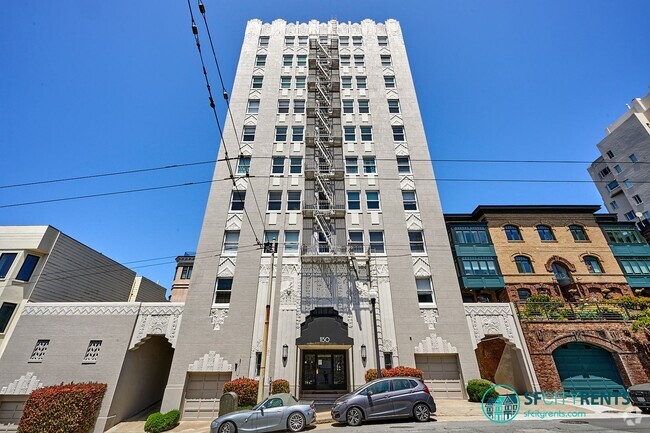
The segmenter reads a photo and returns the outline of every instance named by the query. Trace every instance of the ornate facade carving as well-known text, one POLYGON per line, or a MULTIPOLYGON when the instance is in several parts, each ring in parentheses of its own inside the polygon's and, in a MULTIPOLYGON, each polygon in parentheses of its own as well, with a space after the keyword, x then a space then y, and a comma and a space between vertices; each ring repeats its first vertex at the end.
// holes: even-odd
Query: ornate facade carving
POLYGON ((423 229, 422 218, 420 213, 418 212, 410 212, 406 213, 406 221, 407 229, 410 230, 421 230, 423 229))
POLYGON ((136 331, 132 337, 129 349, 136 348, 142 344, 150 337, 154 335, 164 336, 171 344, 175 348, 179 328, 182 316, 184 305, 179 303, 156 304, 142 305, 135 327, 136 331))
POLYGON ((430 276, 431 274, 428 256, 415 256, 411 259, 413 259, 413 269, 415 277, 423 277, 430 276))
POLYGON ((424 321, 427 325, 430 330, 435 330, 435 325, 439 316, 437 308, 420 308, 420 314, 424 321))
POLYGON ((228 317, 228 308, 212 308, 210 312, 210 320, 212 324, 214 330, 220 330, 224 323, 226 318, 228 317))
POLYGON ((211 351, 198 359, 188 366, 188 371, 197 372, 232 372, 232 365, 225 360, 222 356, 215 351, 211 351))
POLYGON ((0 389, 0 394, 8 395, 27 395, 36 389, 41 388, 44 386, 38 379, 33 372, 28 372, 27 374, 20 377, 13 382, 6 386, 3 386, 1 390, 0 389))
POLYGON ((457 353, 457 348, 453 346, 447 341, 438 336, 433 332, 429 337, 427 337, 418 344, 415 348, 415 353, 457 353))
POLYGON ((236 257, 221 257, 219 263, 218 273, 218 277, 233 277, 234 275, 236 263, 236 257))
POLYGON ((77 315, 85 316, 104 315, 137 315, 140 307, 140 303, 72 303, 68 304, 60 303, 40 303, 32 305, 28 303, 21 314, 26 316, 47 315, 66 316, 77 315))

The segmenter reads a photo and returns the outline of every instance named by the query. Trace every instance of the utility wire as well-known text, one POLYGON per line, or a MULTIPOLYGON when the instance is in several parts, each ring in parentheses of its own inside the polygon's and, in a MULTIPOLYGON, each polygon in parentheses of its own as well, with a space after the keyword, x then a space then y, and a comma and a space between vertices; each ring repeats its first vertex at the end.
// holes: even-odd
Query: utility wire
MULTIPOLYGON (((219 120, 209 80, 201 47, 198 29, 194 17, 192 8, 189 0, 187 0, 187 3, 191 19, 191 26, 200 60, 211 107, 218 130, 220 139, 223 145, 225 157, 229 158, 226 144, 224 138, 223 130, 219 120)), ((236 183, 234 173, 230 162, 228 159, 227 164, 231 180, 241 201, 241 193, 236 183)), ((256 241, 260 245, 262 244, 258 238, 249 215, 244 206, 243 212, 252 231, 256 241)))

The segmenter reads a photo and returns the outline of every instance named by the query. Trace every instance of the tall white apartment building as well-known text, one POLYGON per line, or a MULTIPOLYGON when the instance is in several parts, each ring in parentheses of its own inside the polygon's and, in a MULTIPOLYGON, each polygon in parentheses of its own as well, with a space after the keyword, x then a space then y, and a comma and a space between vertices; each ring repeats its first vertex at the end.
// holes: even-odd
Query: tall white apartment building
POLYGON ((650 167, 648 163, 650 159, 650 93, 642 98, 634 98, 628 106, 628 110, 618 119, 606 129, 607 136, 597 146, 601 155, 591 165, 588 170, 598 189, 608 210, 612 213, 617 214, 619 220, 638 222, 646 237, 650 237, 650 167))
POLYGON ((235 129, 227 119, 192 274, 162 410, 182 408, 185 419, 211 417, 226 380, 259 376, 267 294, 271 289, 271 317, 265 381, 288 379, 292 393, 300 397, 344 393, 364 383, 366 370, 377 367, 371 299, 376 299, 380 367, 402 366, 419 367, 437 397, 463 398, 466 381, 480 377, 461 297, 402 33, 398 21, 326 22, 288 23, 281 19, 268 24, 252 19, 247 26, 230 103, 235 129), (271 250, 257 245, 256 238, 265 244, 275 239, 280 243, 273 264, 271 250), (231 157, 236 185, 230 183, 225 150, 231 157))

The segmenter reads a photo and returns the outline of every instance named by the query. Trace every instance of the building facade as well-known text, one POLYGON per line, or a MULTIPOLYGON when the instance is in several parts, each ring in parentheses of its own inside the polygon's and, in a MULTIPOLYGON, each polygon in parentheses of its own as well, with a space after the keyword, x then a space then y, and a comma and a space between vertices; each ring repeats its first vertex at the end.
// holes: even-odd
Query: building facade
POLYGON ((176 257, 176 263, 177 263, 171 288, 170 301, 184 303, 186 299, 192 274, 195 256, 195 252, 186 252, 181 256, 176 257))
MULTIPOLYGON (((615 214, 594 214, 600 206, 480 206, 471 214, 445 215, 454 253, 459 280, 465 302, 481 302, 486 310, 502 301, 514 305, 525 344, 532 364, 519 363, 521 371, 532 366, 537 387, 545 391, 562 391, 577 392, 591 390, 622 393, 629 385, 646 382, 650 376, 650 362, 647 331, 633 329, 634 320, 645 312, 639 305, 646 299, 650 266, 650 248, 633 223, 617 222, 615 214)), ((505 349, 508 342, 502 327, 495 326, 492 337, 499 336, 501 341, 477 348, 477 357, 482 377, 498 381, 500 373, 504 384, 516 379, 503 374, 502 363, 512 358, 505 349)), ((512 385, 521 387, 521 381, 512 385)))
MULTIPOLYGON (((209 417, 223 381, 238 377, 256 377, 260 369, 265 309, 269 290, 271 313, 266 380, 287 379, 296 396, 345 392, 365 382, 364 371, 376 367, 371 300, 376 299, 380 366, 408 365, 424 369, 427 382, 439 396, 462 398, 466 381, 479 375, 452 260, 428 149, 400 26, 396 21, 349 23, 328 22, 288 23, 280 19, 268 24, 254 19, 248 23, 231 98, 232 115, 236 131, 227 127, 218 157, 239 155, 230 165, 235 175, 234 186, 219 181, 211 190, 184 311, 184 316, 162 410, 182 407, 185 417, 209 417), (271 243, 275 240, 279 246, 272 263, 271 243)), ((225 162, 217 163, 214 179, 229 178, 229 168, 225 162)))
POLYGON ((135 272, 50 226, 1 226, 0 231, 0 357, 25 305, 29 302, 115 302, 138 301, 158 302, 165 301, 166 289, 143 277, 136 277, 135 272))
POLYGON ((607 135, 597 146, 601 155, 591 165, 588 170, 598 189, 609 212, 616 214, 620 221, 630 221, 638 223, 646 238, 650 237, 650 171, 647 166, 650 161, 650 93, 644 97, 633 99, 626 112, 617 120, 605 130, 607 135))

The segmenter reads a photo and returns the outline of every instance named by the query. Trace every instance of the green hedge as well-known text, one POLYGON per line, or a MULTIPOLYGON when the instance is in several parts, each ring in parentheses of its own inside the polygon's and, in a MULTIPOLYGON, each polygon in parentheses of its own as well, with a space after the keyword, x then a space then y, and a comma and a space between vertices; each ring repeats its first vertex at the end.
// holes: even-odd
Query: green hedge
POLYGON ((71 383, 37 389, 30 394, 25 404, 22 417, 19 423, 18 433, 40 433, 45 432, 68 433, 87 433, 94 427, 97 415, 105 393, 107 385, 98 383, 81 383, 77 384, 71 383))
POLYGON ((149 415, 146 421, 144 428, 145 432, 155 433, 159 433, 164 431, 171 430, 179 424, 181 413, 177 410, 173 410, 164 414, 159 412, 149 415))
MULTIPOLYGON (((469 397, 469 402, 481 402, 486 392, 495 384, 490 381, 483 379, 473 379, 468 382, 467 388, 467 392, 469 397)), ((495 398, 498 396, 498 392, 493 388, 486 397, 486 401, 489 398, 495 398)))
POLYGON ((271 384, 271 394, 286 393, 290 393, 290 386, 288 381, 283 379, 276 379, 278 380, 274 380, 271 384))
POLYGON ((256 380, 248 378, 240 378, 228 382, 224 385, 223 392, 233 392, 237 394, 238 398, 238 406, 254 406, 257 402, 258 386, 259 382, 256 380))

